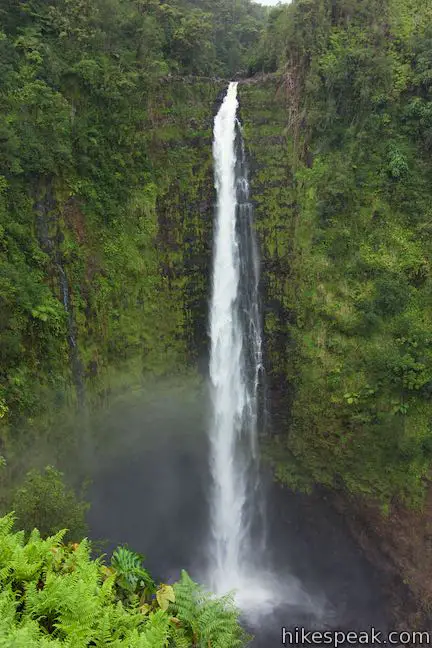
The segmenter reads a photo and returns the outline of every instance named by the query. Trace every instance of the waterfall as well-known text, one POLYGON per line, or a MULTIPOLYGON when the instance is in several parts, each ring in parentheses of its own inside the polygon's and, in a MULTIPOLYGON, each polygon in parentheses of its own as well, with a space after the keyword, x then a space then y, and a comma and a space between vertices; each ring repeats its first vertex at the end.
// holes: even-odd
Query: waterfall
POLYGON ((212 590, 219 594, 234 589, 241 594, 247 590, 251 594, 249 579, 257 560, 255 541, 259 493, 258 402, 262 366, 261 331, 258 292, 259 276, 259 263, 253 225, 241 126, 237 119, 237 83, 231 83, 222 105, 215 119, 213 150, 217 196, 217 210, 214 239, 213 280, 210 319, 211 348, 210 369, 213 414, 210 432, 210 456, 212 479, 211 506, 211 522, 212 526, 210 583, 212 590))
POLYGON ((228 91, 214 122, 213 152, 217 195, 217 211, 215 220, 212 294, 210 308, 210 334, 211 338, 210 377, 213 414, 209 431, 212 485, 210 505, 211 521, 210 560, 208 582, 211 591, 218 595, 233 591, 238 605, 251 626, 258 624, 261 617, 272 612, 281 605, 308 613, 314 618, 322 617, 325 609, 323 602, 307 593, 300 582, 286 570, 281 574, 279 565, 275 568, 266 552, 265 539, 264 498, 260 482, 258 434, 264 425, 260 415, 264 415, 262 339, 259 294, 259 260, 253 224, 253 210, 250 202, 247 166, 241 125, 238 119, 237 82, 229 85, 228 91))

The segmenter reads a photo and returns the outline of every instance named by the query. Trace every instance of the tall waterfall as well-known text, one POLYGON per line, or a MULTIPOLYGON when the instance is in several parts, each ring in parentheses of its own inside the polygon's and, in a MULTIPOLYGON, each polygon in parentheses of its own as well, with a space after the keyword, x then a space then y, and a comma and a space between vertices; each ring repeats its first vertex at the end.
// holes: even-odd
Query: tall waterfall
POLYGON ((217 210, 214 239, 213 286, 210 315, 211 351, 210 364, 213 416, 210 432, 212 487, 211 508, 212 532, 210 588, 218 594, 235 588, 240 594, 250 587, 246 584, 251 575, 251 564, 256 564, 256 548, 254 544, 259 492, 258 459, 258 405, 262 364, 260 315, 258 298, 259 264, 253 226, 241 126, 237 118, 237 83, 231 83, 222 105, 215 119, 213 150, 217 196, 217 210))

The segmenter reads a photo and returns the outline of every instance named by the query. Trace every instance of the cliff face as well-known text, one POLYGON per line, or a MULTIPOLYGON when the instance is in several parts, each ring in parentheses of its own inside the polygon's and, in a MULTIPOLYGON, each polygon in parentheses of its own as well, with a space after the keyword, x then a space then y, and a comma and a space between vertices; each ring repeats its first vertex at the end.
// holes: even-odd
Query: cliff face
MULTIPOLYGON (((168 375, 194 367, 206 352, 207 302, 213 218, 212 107, 226 83, 215 81, 169 80, 153 87, 142 107, 143 122, 135 124, 136 156, 145 156, 128 177, 120 159, 117 186, 126 185, 120 200, 104 191, 103 165, 71 186, 70 177, 62 179, 51 174, 34 174, 30 189, 18 178, 9 182, 4 192, 5 214, 15 214, 17 201, 23 201, 20 232, 5 228, 9 257, 4 273, 10 282, 10 311, 2 313, 4 328, 10 331, 10 341, 20 333, 20 349, 15 351, 6 334, 2 342, 3 401, 2 440, 10 457, 47 438, 62 438, 57 427, 75 411, 92 411, 109 404, 118 394, 141 385, 146 378, 168 375), (26 237, 24 249, 17 246, 17 236, 26 237), (16 280, 15 293, 12 287, 13 272, 16 280), (12 245, 16 245, 15 257, 11 256, 12 245), (17 294, 25 301, 17 303, 17 294)), ((101 164, 115 165, 116 149, 111 147, 101 164)))
POLYGON ((291 281, 293 248, 295 236, 295 198, 290 141, 287 125, 286 103, 282 88, 278 88, 280 79, 272 77, 252 83, 241 83, 239 91, 240 115, 244 129, 245 144, 250 168, 251 196, 255 209, 255 222, 260 245, 262 278, 261 287, 266 368, 271 410, 270 424, 274 433, 286 429, 289 423, 292 397, 292 342, 288 325, 293 322, 293 286, 291 281))
MULTIPOLYGON (((2 105, 0 199, 0 447, 19 473, 17 459, 38 441, 66 449, 78 426, 65 424, 71 414, 95 411, 149 379, 193 368, 205 357, 214 194, 211 143, 212 108, 226 85, 207 75, 225 67, 209 57, 211 25, 201 13, 190 15, 163 2, 129 3, 130 15, 120 3, 110 18, 97 0, 92 11, 67 1, 62 10, 34 1, 21 8, 11 6, 0 42, 2 105)), ((280 71, 240 84, 240 99, 261 250, 265 348, 274 436, 269 448, 277 477, 294 488, 309 490, 317 483, 375 503, 383 515, 392 515, 395 505, 422 509, 432 461, 432 353, 430 184, 431 108, 430 11, 415 0, 416 19, 396 0, 362 0, 361 11, 353 13, 351 3, 298 0, 273 12, 255 64, 280 71)))
MULTIPOLYGON (((7 4, 0 9, 0 114, 0 451, 17 454, 62 425, 69 412, 88 412, 110 402, 117 392, 142 382, 142 376, 161 376, 195 364, 206 348, 205 304, 208 291, 208 265, 213 195, 211 151, 212 106, 225 83, 215 80, 247 65, 249 50, 255 46, 266 18, 265 9, 246 0, 209 2, 146 0, 101 1, 61 0, 51 5, 39 0, 7 4)), ((58 446, 74 432, 57 434, 58 446)))
POLYGON ((403 53, 395 56, 389 40, 380 37, 373 43, 383 57, 369 92, 385 86, 379 102, 364 103, 365 86, 360 92, 361 69, 352 80, 340 68, 330 84, 326 65, 335 65, 342 51, 337 50, 338 39, 356 42, 356 57, 365 56, 366 30, 357 44, 358 33, 335 25, 323 51, 313 51, 307 62, 288 63, 283 74, 273 75, 257 83, 244 83, 240 92, 247 147, 252 163, 251 181, 262 251, 267 365, 272 397, 272 416, 275 435, 268 450, 278 478, 292 488, 308 491, 320 484, 343 494, 338 501, 361 545, 399 587, 402 579, 410 595, 405 602, 395 601, 397 620, 420 625, 430 613, 430 546, 431 376, 430 238, 424 234, 429 218, 430 187, 426 180, 430 173, 426 139, 418 134, 426 122, 413 117, 412 106, 423 104, 425 88, 403 53), (401 66, 406 72, 405 84, 398 83, 401 66))
MULTIPOLYGON (((291 56, 273 89, 268 88, 262 126, 257 115, 264 106, 259 87, 248 83, 243 91, 243 113, 247 113, 250 148, 258 168, 252 193, 258 202, 265 196, 265 221, 263 239, 267 281, 274 284, 266 300, 268 305, 275 298, 284 304, 282 345, 290 344, 281 355, 291 394, 290 420, 278 447, 277 471, 282 480, 307 489, 316 482, 377 500, 387 513, 395 499, 409 506, 421 507, 431 465, 431 408, 432 362, 430 293, 431 289, 429 220, 430 170, 426 121, 418 109, 426 101, 425 79, 409 49, 416 35, 416 48, 422 51, 429 37, 424 32, 426 22, 402 27, 393 3, 390 25, 376 15, 375 32, 364 15, 357 16, 355 26, 333 18, 315 25, 320 40, 291 44, 291 56), (286 166, 285 174, 268 160, 279 155, 286 166), (285 118, 270 140, 271 129, 284 110, 285 118), (395 51, 390 34, 405 44, 395 51), (277 144, 285 126, 286 146, 277 144), (306 44, 310 55, 299 57, 306 44), (273 278, 271 262, 278 258, 273 278), (268 190, 261 181, 266 174, 268 190), (345 55, 342 42, 349 48, 345 55), (352 77, 344 71, 352 68, 352 77)), ((291 39, 303 10, 320 9, 320 3, 297 3, 287 10, 287 38, 291 39)))

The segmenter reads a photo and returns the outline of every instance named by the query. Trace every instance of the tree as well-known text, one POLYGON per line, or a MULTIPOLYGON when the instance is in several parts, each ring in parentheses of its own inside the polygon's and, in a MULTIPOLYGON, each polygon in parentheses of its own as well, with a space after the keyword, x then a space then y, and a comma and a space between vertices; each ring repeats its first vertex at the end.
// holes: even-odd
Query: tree
POLYGON ((74 490, 66 485, 63 478, 63 474, 51 466, 47 466, 43 472, 33 470, 28 473, 23 483, 16 490, 12 499, 12 505, 18 524, 29 534, 33 528, 37 528, 43 536, 54 535, 63 529, 68 529, 66 539, 73 541, 79 540, 88 532, 85 516, 90 505, 76 496, 74 490))

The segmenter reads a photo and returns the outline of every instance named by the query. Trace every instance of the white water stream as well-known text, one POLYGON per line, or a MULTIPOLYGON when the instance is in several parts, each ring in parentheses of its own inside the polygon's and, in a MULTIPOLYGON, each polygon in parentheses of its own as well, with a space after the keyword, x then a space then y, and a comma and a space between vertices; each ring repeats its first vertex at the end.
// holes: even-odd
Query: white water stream
POLYGON ((213 151, 215 168, 215 179, 218 198, 214 245, 213 286, 210 316, 211 347, 210 372, 212 391, 213 417, 210 433, 211 455, 211 468, 213 483, 211 502, 212 540, 211 589, 219 595, 235 588, 239 603, 249 604, 254 599, 262 600, 262 588, 256 586, 252 575, 260 561, 257 552, 262 550, 262 543, 254 541, 254 532, 259 511, 258 444, 257 433, 259 380, 262 366, 261 337, 258 297, 259 265, 252 223, 252 217, 240 125, 237 119, 237 83, 231 83, 223 103, 215 119, 213 151))

